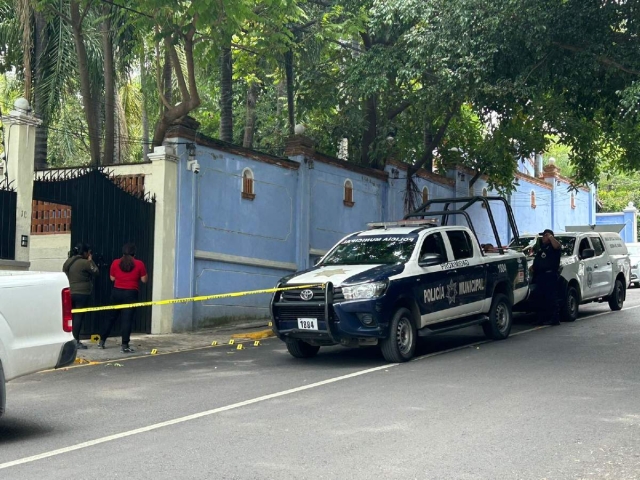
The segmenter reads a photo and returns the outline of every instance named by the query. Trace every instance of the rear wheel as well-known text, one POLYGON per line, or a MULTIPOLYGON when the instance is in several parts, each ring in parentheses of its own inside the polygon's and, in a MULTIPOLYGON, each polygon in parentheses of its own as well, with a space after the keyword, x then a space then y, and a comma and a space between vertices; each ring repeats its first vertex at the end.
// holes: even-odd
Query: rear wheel
POLYGON ((609 305, 612 311, 618 311, 622 309, 624 301, 625 294, 625 290, 624 285, 619 279, 616 279, 613 291, 608 300, 609 305))
POLYGON ((508 297, 504 294, 499 293, 494 296, 489 314, 489 320, 482 325, 484 333, 489 339, 496 340, 500 340, 505 339, 509 336, 512 325, 512 321, 513 317, 512 312, 512 306, 508 297))
POLYGON ((579 300, 578 293, 575 287, 571 286, 567 289, 567 292, 561 307, 561 317, 563 321, 568 322, 573 322, 577 319, 579 310, 579 300))
POLYGON ((295 358, 309 358, 313 357, 319 352, 320 346, 311 345, 301 340, 295 339, 287 339, 286 344, 288 352, 295 358))
POLYGON ((388 362, 397 363, 408 361, 414 356, 417 344, 417 332, 414 320, 411 311, 406 308, 399 308, 395 313, 390 324, 389 335, 387 338, 381 340, 381 350, 384 357, 388 362))

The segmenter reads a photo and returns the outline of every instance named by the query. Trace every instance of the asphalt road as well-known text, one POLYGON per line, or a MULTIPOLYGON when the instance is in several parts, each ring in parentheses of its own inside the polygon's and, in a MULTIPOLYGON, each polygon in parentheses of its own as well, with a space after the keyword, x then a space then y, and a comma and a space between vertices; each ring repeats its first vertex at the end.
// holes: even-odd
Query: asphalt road
POLYGON ((578 322, 534 330, 522 320, 507 341, 486 343, 478 327, 422 341, 417 360, 401 365, 386 365, 376 349, 326 348, 312 360, 291 359, 280 341, 273 339, 240 351, 227 346, 33 375, 8 384, 8 412, 0 422, 0 479, 213 479, 574 479, 609 478, 619 480, 640 478, 640 308, 640 290, 631 290, 623 311, 611 313, 607 304, 585 306, 578 322))

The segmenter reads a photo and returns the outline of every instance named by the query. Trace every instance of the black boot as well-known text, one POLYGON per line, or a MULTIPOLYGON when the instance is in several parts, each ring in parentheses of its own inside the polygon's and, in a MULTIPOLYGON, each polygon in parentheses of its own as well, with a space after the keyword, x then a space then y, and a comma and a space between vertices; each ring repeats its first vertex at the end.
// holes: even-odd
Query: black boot
POLYGON ((105 341, 101 340, 98 343, 98 348, 101 349, 105 349, 105 341))

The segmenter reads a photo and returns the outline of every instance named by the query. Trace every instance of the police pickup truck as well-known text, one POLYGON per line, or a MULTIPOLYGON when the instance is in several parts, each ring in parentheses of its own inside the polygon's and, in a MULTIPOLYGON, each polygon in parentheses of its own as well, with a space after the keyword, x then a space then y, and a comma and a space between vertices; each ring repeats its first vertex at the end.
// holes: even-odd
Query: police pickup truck
MULTIPOLYGON (((390 362, 404 362, 413 357, 419 337, 481 324, 485 334, 492 339, 508 338, 512 324, 512 306, 528 296, 528 271, 525 255, 502 248, 493 253, 485 253, 481 248, 464 207, 461 211, 433 212, 442 215, 443 224, 439 225, 433 220, 408 220, 390 223, 370 224, 368 229, 345 237, 324 256, 314 268, 285 277, 277 286, 284 289, 274 294, 271 305, 274 333, 285 342, 290 355, 300 358, 313 357, 321 346, 338 345, 349 346, 380 345, 384 358, 390 362), (447 218, 455 214, 464 214, 469 226, 446 226, 447 218)), ((489 202, 485 197, 469 197, 455 202, 489 202)), ((424 206, 409 217, 427 216, 424 206)))
MULTIPOLYGON (((631 281, 631 264, 626 245, 619 234, 611 232, 602 233, 594 232, 567 232, 555 234, 555 237, 562 246, 560 279, 559 286, 560 316, 563 321, 572 322, 577 319, 580 304, 607 301, 613 311, 622 309, 626 296, 626 288, 631 281)), ((521 251, 527 255, 529 265, 532 264, 539 241, 538 235, 524 235, 510 243, 510 248, 521 251)), ((535 309, 535 307, 523 302, 518 309, 526 311, 535 309)), ((536 298, 532 293, 531 299, 536 298)))

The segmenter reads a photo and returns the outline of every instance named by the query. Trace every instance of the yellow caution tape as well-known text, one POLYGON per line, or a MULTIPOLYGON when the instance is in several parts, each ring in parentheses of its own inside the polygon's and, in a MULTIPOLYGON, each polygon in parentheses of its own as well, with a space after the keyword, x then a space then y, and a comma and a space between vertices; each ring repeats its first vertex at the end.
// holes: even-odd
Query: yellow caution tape
POLYGON ((275 293, 275 292, 299 289, 304 289, 321 286, 325 284, 313 284, 311 285, 300 285, 293 287, 274 288, 268 289, 220 294, 164 300, 143 302, 106 306, 82 308, 83 309, 73 309, 71 313, 84 313, 119 309, 134 308, 162 305, 180 304, 192 302, 198 302, 217 299, 232 298, 251 295, 275 293))

